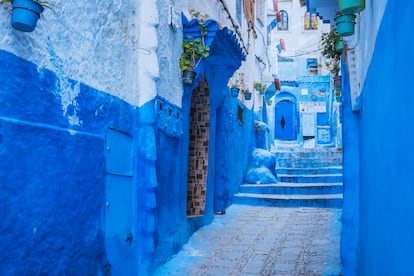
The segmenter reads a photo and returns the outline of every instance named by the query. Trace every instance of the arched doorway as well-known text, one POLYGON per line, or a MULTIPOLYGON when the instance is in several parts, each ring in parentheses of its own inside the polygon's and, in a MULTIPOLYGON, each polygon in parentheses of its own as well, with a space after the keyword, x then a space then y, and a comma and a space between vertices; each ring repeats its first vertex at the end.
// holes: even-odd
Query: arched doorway
POLYGON ((275 139, 279 140, 290 141, 297 140, 299 125, 296 99, 293 95, 289 97, 281 97, 279 101, 276 103, 275 110, 275 139))
POLYGON ((203 78, 197 88, 192 91, 191 101, 190 122, 189 156, 188 163, 187 203, 187 216, 200 216, 204 214, 205 210, 207 190, 208 161, 209 157, 210 116, 210 94, 208 84, 205 78, 203 78))

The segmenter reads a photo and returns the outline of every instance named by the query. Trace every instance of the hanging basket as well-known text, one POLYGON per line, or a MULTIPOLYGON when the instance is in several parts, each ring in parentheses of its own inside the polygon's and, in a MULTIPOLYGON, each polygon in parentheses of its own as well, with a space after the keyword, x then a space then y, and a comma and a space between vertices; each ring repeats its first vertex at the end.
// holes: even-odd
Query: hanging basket
POLYGON ((43 12, 44 8, 37 2, 32 1, 28 0, 13 0, 12 2, 13 8, 12 12, 11 25, 16 29, 20 31, 27 32, 31 32, 35 29, 36 25, 41 13, 43 12))
POLYGON ((240 90, 240 88, 236 87, 232 87, 231 89, 230 87, 230 92, 231 96, 236 98, 236 96, 237 98, 240 90))
POLYGON ((195 77, 196 77, 197 73, 193 71, 189 70, 183 70, 182 73, 182 80, 183 84, 189 86, 193 85, 195 77))
POLYGON ((365 0, 338 0, 339 10, 345 13, 357 13, 365 9, 365 0))
POLYGON ((338 34, 341 36, 350 36, 354 34, 354 30, 355 20, 356 17, 355 14, 343 14, 341 13, 336 16, 334 20, 335 20, 337 28, 338 34))

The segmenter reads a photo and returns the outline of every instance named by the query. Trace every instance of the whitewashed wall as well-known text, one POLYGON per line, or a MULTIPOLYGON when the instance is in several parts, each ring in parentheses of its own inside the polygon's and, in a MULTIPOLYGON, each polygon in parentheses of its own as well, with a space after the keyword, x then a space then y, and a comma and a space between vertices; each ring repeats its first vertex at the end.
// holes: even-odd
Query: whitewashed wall
POLYGON ((140 105, 144 103, 155 94, 154 84, 151 80, 157 75, 156 48, 157 41, 154 25, 157 21, 157 10, 153 1, 92 0, 79 2, 71 1, 56 0, 52 10, 46 8, 33 33, 26 33, 15 30, 10 26, 11 8, 10 4, 1 4, 0 9, 0 49, 6 50, 34 63, 40 67, 44 67, 54 72, 63 80, 69 78, 82 82, 102 91, 115 95, 134 105, 140 105), (145 91, 140 97, 138 91, 145 91))

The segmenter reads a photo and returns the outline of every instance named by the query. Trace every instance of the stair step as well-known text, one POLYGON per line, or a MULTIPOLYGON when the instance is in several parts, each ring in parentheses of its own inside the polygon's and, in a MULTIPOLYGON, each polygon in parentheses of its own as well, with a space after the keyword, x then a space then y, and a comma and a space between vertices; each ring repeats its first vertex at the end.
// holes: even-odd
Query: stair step
POLYGON ((326 167, 321 167, 313 168, 309 167, 301 168, 281 167, 277 167, 276 169, 276 173, 279 174, 283 174, 296 175, 301 174, 305 175, 318 174, 342 174, 343 169, 342 166, 330 166, 326 167))
POLYGON ((329 183, 342 182, 343 180, 343 175, 341 174, 324 174, 308 175, 296 174, 298 175, 290 174, 278 174, 277 177, 281 182, 286 182, 293 183, 291 182, 300 183, 322 183, 320 182, 329 183))
POLYGON ((240 186, 240 193, 261 194, 277 194, 281 195, 294 194, 299 195, 322 194, 337 194, 343 192, 343 187, 342 183, 281 183, 269 184, 245 184, 240 186))
POLYGON ((258 205, 272 206, 279 207, 308 207, 331 208, 341 208, 343 199, 342 194, 333 194, 311 195, 297 195, 263 194, 241 193, 237 193, 233 199, 233 203, 241 204, 258 205))

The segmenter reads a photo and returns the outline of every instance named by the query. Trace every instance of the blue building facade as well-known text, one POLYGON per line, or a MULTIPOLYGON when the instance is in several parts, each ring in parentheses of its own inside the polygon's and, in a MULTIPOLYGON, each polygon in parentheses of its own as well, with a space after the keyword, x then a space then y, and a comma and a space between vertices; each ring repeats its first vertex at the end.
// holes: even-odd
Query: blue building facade
MULTIPOLYGON (((227 28, 218 28, 218 23, 212 19, 207 22, 210 56, 199 65, 196 83, 191 87, 183 87, 179 78, 178 58, 181 51, 181 38, 183 33, 196 35, 199 21, 177 16, 169 23, 167 17, 156 18, 161 24, 148 24, 170 5, 162 0, 158 4, 147 2, 133 8, 132 2, 120 8, 99 3, 100 14, 110 15, 114 25, 96 25, 95 36, 89 36, 93 31, 82 33, 87 38, 77 52, 64 55, 59 48, 76 47, 73 37, 62 35, 58 40, 55 34, 66 28, 66 14, 57 19, 49 14, 45 21, 61 20, 61 25, 50 31, 49 38, 44 23, 40 21, 34 33, 24 34, 11 29, 8 22, 0 20, 0 27, 8 33, 0 44, 0 196, 3 203, 0 208, 2 240, 0 244, 0 275, 110 275, 151 275, 151 270, 178 251, 194 231, 212 220, 215 213, 222 211, 231 204, 232 199, 244 177, 249 153, 253 148, 253 111, 238 99, 230 96, 227 85, 228 80, 246 57, 235 34, 227 28), (136 12, 153 16, 143 18, 139 28, 133 30, 136 12), (193 131, 201 126, 205 131, 204 140, 194 138, 193 131), (199 146, 206 154, 198 159, 192 149, 199 146), (134 31, 145 33, 148 37, 134 38, 134 31), (191 182, 191 177, 200 175, 203 182, 191 182), (23 40, 32 44, 27 50, 22 50, 23 40), (111 41, 101 40, 97 33, 110 37, 111 41), (190 187, 198 191, 192 197, 188 197, 190 187), (88 66, 81 66, 83 55, 88 66), (8 42, 18 40, 17 47, 8 42), (90 39, 98 44, 89 45, 90 39)), ((91 27, 95 21, 81 21, 81 26, 91 27)))
MULTIPOLYGON (((413 234, 414 222, 412 215, 414 209, 413 198, 413 182, 414 176, 410 168, 413 161, 411 136, 413 131, 411 124, 412 117, 411 106, 414 101, 410 88, 410 73, 403 68, 409 68, 414 61, 410 45, 411 39, 409 35, 411 28, 409 13, 413 5, 411 2, 404 3, 393 1, 365 1, 366 8, 361 13, 354 38, 347 38, 359 52, 359 70, 363 71, 360 86, 360 96, 355 98, 351 69, 351 61, 344 56, 342 67, 343 95, 344 99, 343 108, 344 198, 343 206, 341 252, 343 268, 343 275, 410 275, 414 258, 411 248, 414 244, 413 234)), ((322 2, 309 0, 307 6, 322 10, 326 8, 322 2)))

